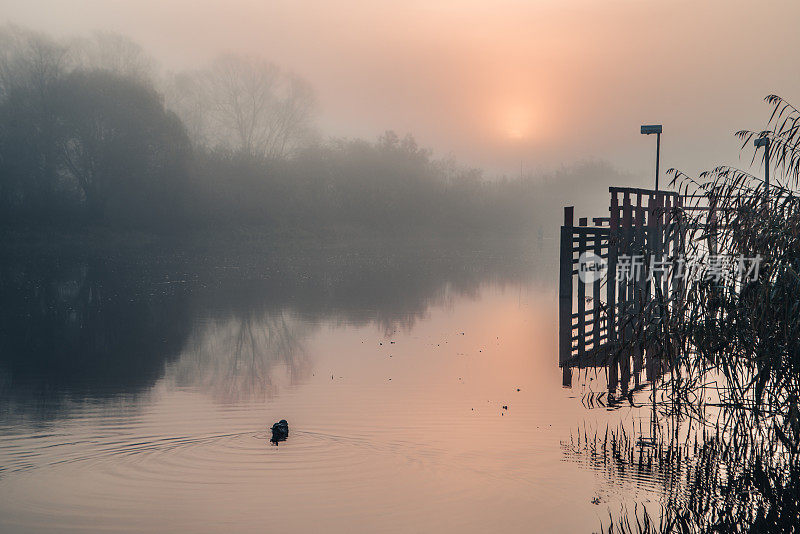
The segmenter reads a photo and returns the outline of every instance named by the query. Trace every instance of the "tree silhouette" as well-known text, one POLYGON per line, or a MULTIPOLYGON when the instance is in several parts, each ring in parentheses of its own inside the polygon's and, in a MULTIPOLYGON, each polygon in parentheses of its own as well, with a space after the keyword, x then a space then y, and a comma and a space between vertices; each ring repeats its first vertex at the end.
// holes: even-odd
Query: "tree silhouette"
POLYGON ((84 194, 89 211, 94 218, 102 220, 109 216, 119 220, 134 220, 138 217, 168 213, 178 191, 190 143, 183 127, 176 115, 166 111, 156 92, 127 78, 103 70, 88 72, 76 71, 64 78, 58 89, 58 114, 61 120, 60 148, 66 172, 75 179, 84 194))

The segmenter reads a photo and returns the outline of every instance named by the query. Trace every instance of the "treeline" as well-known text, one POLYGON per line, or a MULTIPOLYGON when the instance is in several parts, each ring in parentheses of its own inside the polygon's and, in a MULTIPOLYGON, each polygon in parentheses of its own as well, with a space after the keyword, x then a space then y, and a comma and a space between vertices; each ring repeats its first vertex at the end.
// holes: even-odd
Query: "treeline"
MULTIPOLYGON (((375 142, 347 139, 323 140, 313 126, 315 99, 309 83, 261 59, 225 56, 196 71, 159 76, 154 61, 139 46, 124 37, 100 33, 88 38, 63 41, 12 26, 0 27, 0 221, 5 225, 95 225, 176 231, 248 225, 291 231, 317 232, 353 228, 384 233, 443 232, 528 232, 552 225, 558 205, 574 201, 575 185, 625 180, 607 166, 588 163, 555 174, 548 180, 534 177, 486 180, 479 171, 434 158, 429 150, 419 147, 412 137, 387 132, 375 142)), ((597 191, 582 186, 585 198, 597 191)))

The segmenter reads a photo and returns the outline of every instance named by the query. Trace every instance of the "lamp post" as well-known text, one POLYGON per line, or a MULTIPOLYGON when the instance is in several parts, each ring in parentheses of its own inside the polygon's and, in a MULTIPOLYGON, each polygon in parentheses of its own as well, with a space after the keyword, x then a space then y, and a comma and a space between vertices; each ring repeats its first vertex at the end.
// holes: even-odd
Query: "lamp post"
POLYGON ((762 136, 754 140, 754 145, 757 147, 764 147, 764 161, 765 173, 764 196, 763 202, 765 206, 768 205, 769 199, 769 148, 770 142, 768 136, 762 136))
POLYGON ((657 136, 656 170, 655 179, 655 188, 656 192, 660 189, 658 184, 659 178, 660 148, 660 138, 662 131, 662 125, 658 124, 656 125, 641 125, 641 134, 645 135, 656 134, 657 136))

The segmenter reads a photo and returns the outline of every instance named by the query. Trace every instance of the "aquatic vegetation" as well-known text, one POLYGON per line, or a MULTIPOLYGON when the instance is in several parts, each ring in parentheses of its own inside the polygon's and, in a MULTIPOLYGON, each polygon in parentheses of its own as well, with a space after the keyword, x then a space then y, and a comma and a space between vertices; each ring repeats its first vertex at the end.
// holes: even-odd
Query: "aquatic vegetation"
MULTIPOLYGON (((767 131, 736 133, 745 149, 755 139, 767 139, 756 146, 753 161, 763 157, 773 180, 771 184, 751 173, 728 167, 718 167, 695 178, 671 169, 672 182, 686 201, 683 207, 671 209, 669 234, 681 237, 680 257, 672 257, 666 292, 657 283, 652 298, 623 311, 620 319, 635 332, 611 351, 609 363, 639 349, 660 362, 661 373, 651 391, 653 417, 688 421, 703 438, 688 450, 676 435, 660 435, 644 457, 649 462, 666 457, 671 471, 681 467, 673 462, 687 462, 694 474, 690 479, 690 500, 666 500, 657 526, 646 510, 629 512, 607 526, 606 532, 796 532, 800 527, 800 273, 800 110, 773 94, 766 99, 773 109, 767 131), (675 283, 679 269, 685 268, 687 258, 693 258, 700 270, 683 284, 675 283), (758 259, 758 270, 743 276, 740 258, 758 259)), ((619 468, 633 454, 638 442, 619 434, 609 445, 605 438, 599 450, 619 468)))

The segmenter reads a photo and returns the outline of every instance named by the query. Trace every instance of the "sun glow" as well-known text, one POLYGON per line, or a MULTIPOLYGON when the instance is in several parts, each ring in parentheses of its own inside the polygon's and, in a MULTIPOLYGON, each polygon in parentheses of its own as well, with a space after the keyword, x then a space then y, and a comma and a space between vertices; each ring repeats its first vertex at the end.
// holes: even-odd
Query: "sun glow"
POLYGON ((500 133, 510 140, 519 141, 530 138, 532 131, 532 125, 533 119, 531 110, 523 106, 513 106, 505 109, 500 118, 499 125, 500 133))

